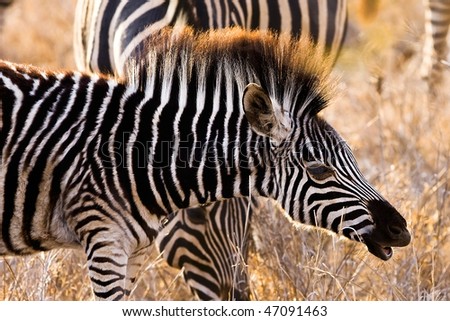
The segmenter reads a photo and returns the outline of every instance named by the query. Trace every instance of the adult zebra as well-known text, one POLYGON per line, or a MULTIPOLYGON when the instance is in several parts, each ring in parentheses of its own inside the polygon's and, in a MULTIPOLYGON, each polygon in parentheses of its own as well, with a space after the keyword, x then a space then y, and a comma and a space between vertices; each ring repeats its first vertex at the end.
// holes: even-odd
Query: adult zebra
POLYGON ((275 199, 293 220, 335 231, 355 241, 364 242, 371 253, 384 260, 392 258, 392 246, 406 246, 411 241, 405 220, 363 177, 347 144, 318 114, 329 102, 327 69, 306 40, 294 41, 287 37, 278 37, 260 31, 248 32, 237 29, 211 31, 199 36, 187 29, 176 32, 168 30, 148 39, 148 56, 127 68, 131 78, 125 83, 118 83, 115 79, 70 72, 51 72, 32 67, 1 62, 0 67, 0 100, 2 108, 1 144, 2 152, 0 183, 0 255, 27 254, 63 246, 85 249, 95 296, 102 299, 122 299, 129 294, 141 263, 141 255, 154 239, 162 219, 175 210, 228 198, 253 195, 275 199))
MULTIPOLYGON (((289 33, 295 36, 308 35, 318 44, 320 52, 334 62, 340 49, 345 34, 347 15, 346 4, 347 0, 341 0, 249 1, 218 1, 214 0, 198 1, 104 1, 78 0, 75 22, 75 55, 78 67, 83 70, 124 75, 124 65, 130 58, 138 59, 143 50, 142 45, 146 38, 167 25, 190 25, 199 30, 204 30, 236 25, 252 29, 257 28, 289 33)), ((171 223, 160 233, 156 243, 169 265, 180 268, 184 266, 184 277, 193 292, 202 299, 246 299, 249 295, 248 286, 244 286, 247 278, 244 267, 238 264, 247 258, 246 246, 241 247, 236 245, 245 244, 246 235, 242 234, 250 216, 258 206, 254 205, 247 214, 248 200, 243 198, 218 205, 212 205, 206 208, 210 213, 198 221, 199 214, 205 213, 205 209, 190 209, 174 216, 171 223), (226 211, 227 207, 237 209, 238 213, 233 211, 227 217, 232 217, 237 223, 221 226, 220 214, 226 211), (237 243, 231 248, 228 243, 230 238, 234 238, 237 243), (214 254, 207 244, 218 244, 214 254)))
POLYGON ((229 0, 225 1, 211 0, 140 0, 129 1, 125 0, 79 0, 76 8, 74 45, 76 62, 79 69, 97 72, 123 74, 125 63, 142 50, 142 44, 145 39, 165 26, 179 26, 188 25, 198 30, 205 30, 235 26, 251 29, 258 29, 289 33, 295 36, 305 35, 312 38, 326 56, 335 61, 344 39, 347 17, 347 0, 229 0))
POLYGON ((442 74, 444 66, 442 62, 447 60, 448 49, 447 38, 450 22, 450 0, 424 0, 425 14, 425 38, 424 42, 422 63, 420 71, 422 77, 427 79, 431 90, 434 91, 436 86, 440 84, 442 80, 442 74))

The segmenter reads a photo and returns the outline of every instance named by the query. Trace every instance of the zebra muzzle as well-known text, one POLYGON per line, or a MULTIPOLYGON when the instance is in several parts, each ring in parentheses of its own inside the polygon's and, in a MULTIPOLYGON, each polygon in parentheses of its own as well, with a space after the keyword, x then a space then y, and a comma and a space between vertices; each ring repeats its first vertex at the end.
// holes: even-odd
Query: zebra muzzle
POLYGON ((375 256, 385 261, 390 259, 393 255, 393 251, 392 247, 388 246, 384 246, 376 243, 369 239, 365 239, 365 243, 367 247, 369 252, 375 256))
POLYGON ((374 220, 375 228, 371 234, 363 236, 364 243, 367 245, 369 252, 383 260, 389 260, 393 255, 393 251, 392 247, 403 247, 408 245, 411 240, 411 235, 407 228, 407 224, 405 219, 401 215, 393 206, 386 201, 382 200, 368 202, 368 208, 374 220))

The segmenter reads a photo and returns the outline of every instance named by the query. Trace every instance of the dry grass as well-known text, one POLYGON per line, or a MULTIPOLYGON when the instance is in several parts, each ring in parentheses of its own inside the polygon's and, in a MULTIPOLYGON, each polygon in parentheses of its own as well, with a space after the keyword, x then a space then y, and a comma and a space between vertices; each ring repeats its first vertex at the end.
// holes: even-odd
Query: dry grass
MULTIPOLYGON (((407 220, 413 235, 412 243, 408 247, 396 250, 394 258, 386 263, 368 254, 363 245, 348 241, 320 230, 293 225, 270 203, 253 225, 257 239, 249 261, 250 279, 254 299, 261 300, 450 300, 450 249, 449 184, 450 118, 449 93, 443 91, 432 101, 417 74, 423 30, 421 1, 415 3, 408 0, 380 1, 379 15, 370 23, 354 18, 358 0, 351 0, 350 13, 353 19, 348 48, 343 51, 335 73, 341 78, 337 96, 330 108, 324 111, 324 116, 348 141, 353 148, 362 169, 368 178, 403 214, 407 220)), ((71 48, 73 1, 59 0, 16 0, 18 4, 7 13, 5 29, 0 39, 0 57, 15 61, 55 67, 73 67, 71 48)), ((93 300, 83 253, 60 250, 24 258, 0 259, 0 300, 93 300)), ((142 275, 131 299, 166 300, 187 300, 192 299, 177 270, 172 269, 153 256, 142 275)))

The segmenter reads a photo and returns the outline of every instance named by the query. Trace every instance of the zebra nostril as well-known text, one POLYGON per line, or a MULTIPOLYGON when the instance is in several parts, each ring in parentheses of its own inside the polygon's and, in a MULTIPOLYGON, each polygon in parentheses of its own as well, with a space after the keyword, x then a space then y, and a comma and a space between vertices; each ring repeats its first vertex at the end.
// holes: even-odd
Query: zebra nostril
POLYGON ((387 226, 387 229, 390 235, 396 237, 397 237, 403 234, 404 229, 402 227, 394 226, 387 226))

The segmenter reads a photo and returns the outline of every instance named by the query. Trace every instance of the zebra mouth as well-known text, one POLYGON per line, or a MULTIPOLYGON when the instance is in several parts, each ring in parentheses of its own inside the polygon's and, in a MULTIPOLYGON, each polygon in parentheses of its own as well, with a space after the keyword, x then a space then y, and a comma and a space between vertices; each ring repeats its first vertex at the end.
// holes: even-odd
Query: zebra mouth
POLYGON ((366 239, 364 243, 365 243, 367 247, 369 252, 375 256, 385 261, 389 260, 393 255, 393 251, 392 247, 386 246, 381 245, 371 240, 367 239, 366 239))

